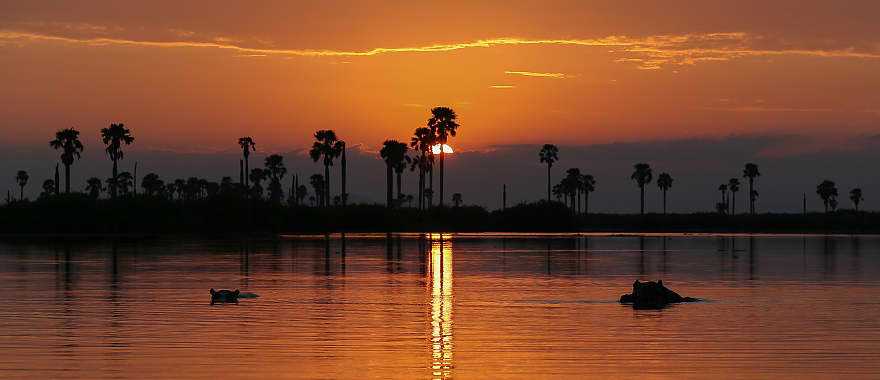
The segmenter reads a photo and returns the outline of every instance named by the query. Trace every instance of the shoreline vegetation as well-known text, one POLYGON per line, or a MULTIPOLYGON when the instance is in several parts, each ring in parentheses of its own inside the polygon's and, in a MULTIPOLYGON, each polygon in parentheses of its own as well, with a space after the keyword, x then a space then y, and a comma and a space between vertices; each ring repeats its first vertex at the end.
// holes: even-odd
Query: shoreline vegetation
POLYGON ((237 145, 241 150, 237 181, 227 175, 218 182, 196 177, 163 180, 157 172, 138 176, 138 164, 135 160, 132 173, 120 167, 126 149, 136 141, 132 131, 120 122, 101 129, 99 135, 112 168, 107 179, 89 177, 81 192, 70 189, 74 165, 86 151, 76 127, 58 130, 48 146, 60 152, 53 178, 43 179, 40 196, 34 201, 25 198, 25 189, 32 180, 26 169, 16 172, 17 197, 8 189, 4 206, 0 207, 0 236, 133 236, 178 234, 235 235, 346 232, 567 232, 822 233, 880 233, 880 213, 860 211, 859 206, 864 200, 861 188, 852 188, 848 195, 854 209, 838 209, 840 192, 833 181, 824 180, 815 188, 825 207, 825 213, 807 213, 805 192, 803 214, 757 213, 759 168, 755 163, 745 163, 741 176, 724 179, 718 189, 720 197, 711 212, 680 214, 667 205, 667 192, 672 191, 675 180, 669 172, 661 171, 654 182, 654 170, 648 162, 635 162, 630 179, 640 195, 639 214, 607 214, 590 212, 591 196, 602 180, 575 167, 568 168, 554 186, 552 167, 565 159, 555 144, 544 144, 536 154, 536 162, 546 166, 546 199, 508 206, 505 184, 500 211, 466 204, 463 194, 444 189, 446 155, 455 153, 449 144, 461 126, 455 111, 447 107, 432 107, 428 121, 405 140, 386 139, 375 157, 385 162, 385 205, 348 202, 346 143, 332 130, 318 130, 313 134, 314 140, 308 156, 321 169, 308 177, 288 172, 283 155, 267 154, 261 167, 249 159, 258 146, 252 136, 238 138, 237 145), (645 197, 653 183, 663 196, 662 213, 645 213, 645 197), (403 192, 403 175, 408 171, 418 175, 418 187, 411 195, 403 192), (742 189, 745 197, 738 213, 737 194, 742 189), (337 187, 330 187, 334 172, 338 172, 337 187))
POLYGON ((726 215, 718 213, 662 214, 575 214, 561 202, 547 201, 520 204, 501 210, 490 211, 478 206, 436 207, 421 211, 412 207, 388 208, 381 205, 354 204, 321 208, 278 204, 271 201, 218 196, 214 198, 185 201, 170 200, 144 195, 135 195, 114 199, 93 199, 83 194, 64 194, 35 200, 15 202, 0 208, 0 237, 53 236, 84 237, 118 236, 140 237, 182 234, 217 235, 250 235, 296 233, 371 232, 607 232, 776 233, 802 233, 867 234, 880 233, 880 213, 846 210, 825 213, 787 214, 726 215))

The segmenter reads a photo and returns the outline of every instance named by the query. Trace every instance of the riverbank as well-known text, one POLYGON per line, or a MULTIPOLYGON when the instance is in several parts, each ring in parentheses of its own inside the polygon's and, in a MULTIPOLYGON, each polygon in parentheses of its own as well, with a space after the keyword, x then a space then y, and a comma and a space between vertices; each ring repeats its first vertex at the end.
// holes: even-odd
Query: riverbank
POLYGON ((383 206, 363 204, 324 208, 278 205, 263 201, 246 201, 239 199, 219 199, 182 202, 145 197, 138 197, 113 200, 95 200, 77 196, 62 196, 31 202, 16 202, 0 207, 0 237, 43 237, 92 238, 111 237, 132 238, 179 234, 218 235, 269 235, 282 233, 359 232, 410 232, 433 231, 464 232, 582 232, 761 233, 802 233, 867 234, 880 233, 880 213, 845 210, 830 213, 788 214, 767 213, 755 215, 723 215, 716 213, 662 214, 602 214, 574 215, 560 202, 522 204, 502 210, 489 211, 478 206, 446 207, 420 211, 414 208, 389 209, 383 206))

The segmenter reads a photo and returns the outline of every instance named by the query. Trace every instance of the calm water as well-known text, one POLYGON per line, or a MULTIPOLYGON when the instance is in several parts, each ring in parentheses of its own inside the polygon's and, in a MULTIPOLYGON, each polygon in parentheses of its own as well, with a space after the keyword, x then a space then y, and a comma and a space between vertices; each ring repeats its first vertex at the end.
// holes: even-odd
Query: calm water
POLYGON ((880 236, 742 236, 436 235, 347 235, 284 237, 275 241, 159 240, 136 242, 0 242, 0 282, 5 292, 0 315, 0 378, 453 378, 573 378, 880 378, 880 236), (659 279, 682 294, 707 299, 703 303, 677 305, 660 311, 637 310, 615 303, 635 279, 659 279), (237 288, 260 295, 233 305, 210 305, 208 288, 237 288))

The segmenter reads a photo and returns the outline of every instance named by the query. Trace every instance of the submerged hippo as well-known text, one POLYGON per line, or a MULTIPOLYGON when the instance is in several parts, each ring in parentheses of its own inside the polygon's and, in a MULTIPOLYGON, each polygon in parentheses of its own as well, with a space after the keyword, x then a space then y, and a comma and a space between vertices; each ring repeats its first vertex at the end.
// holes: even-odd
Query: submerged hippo
POLYGON ((621 296, 620 303, 627 303, 632 304, 634 308, 641 309, 659 309, 664 307, 671 303, 695 302, 699 299, 688 297, 683 297, 671 290, 665 287, 661 281, 654 282, 650 281, 646 282, 640 282, 636 280, 633 285, 633 289, 632 294, 625 294, 621 296))
POLYGON ((216 302, 223 303, 237 303, 240 293, 238 289, 233 291, 227 290, 220 290, 218 291, 212 288, 210 289, 211 299, 212 304, 216 302))

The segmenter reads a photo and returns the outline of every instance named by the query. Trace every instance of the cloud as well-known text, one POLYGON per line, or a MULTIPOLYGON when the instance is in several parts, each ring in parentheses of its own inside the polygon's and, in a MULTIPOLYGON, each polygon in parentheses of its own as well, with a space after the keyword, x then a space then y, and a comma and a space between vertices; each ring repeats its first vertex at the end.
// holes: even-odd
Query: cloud
POLYGON ((880 59, 880 52, 873 50, 859 50, 849 47, 834 49, 812 49, 789 45, 783 41, 775 42, 765 37, 740 32, 649 36, 645 37, 611 36, 587 39, 540 39, 509 37, 473 40, 464 42, 395 47, 379 47, 363 50, 306 49, 262 48, 242 45, 229 38, 218 38, 204 41, 190 40, 168 41, 127 39, 102 36, 83 37, 65 34, 63 29, 54 33, 39 31, 0 30, 0 43, 52 42, 96 46, 136 46, 152 48, 195 48, 228 50, 243 54, 261 54, 294 57, 365 57, 390 54, 419 53, 440 53, 467 49, 488 48, 504 46, 562 46, 585 47, 612 47, 611 53, 622 55, 616 62, 635 64, 638 69, 655 70, 670 65, 692 65, 703 62, 714 62, 753 57, 798 56, 857 59, 880 59))
POLYGON ((490 85, 489 88, 498 89, 511 89, 517 87, 513 85, 490 85))
POLYGON ((570 77, 563 73, 551 73, 541 72, 519 71, 505 71, 505 74, 513 75, 517 75, 531 77, 537 77, 558 79, 562 79, 568 77, 570 77))

